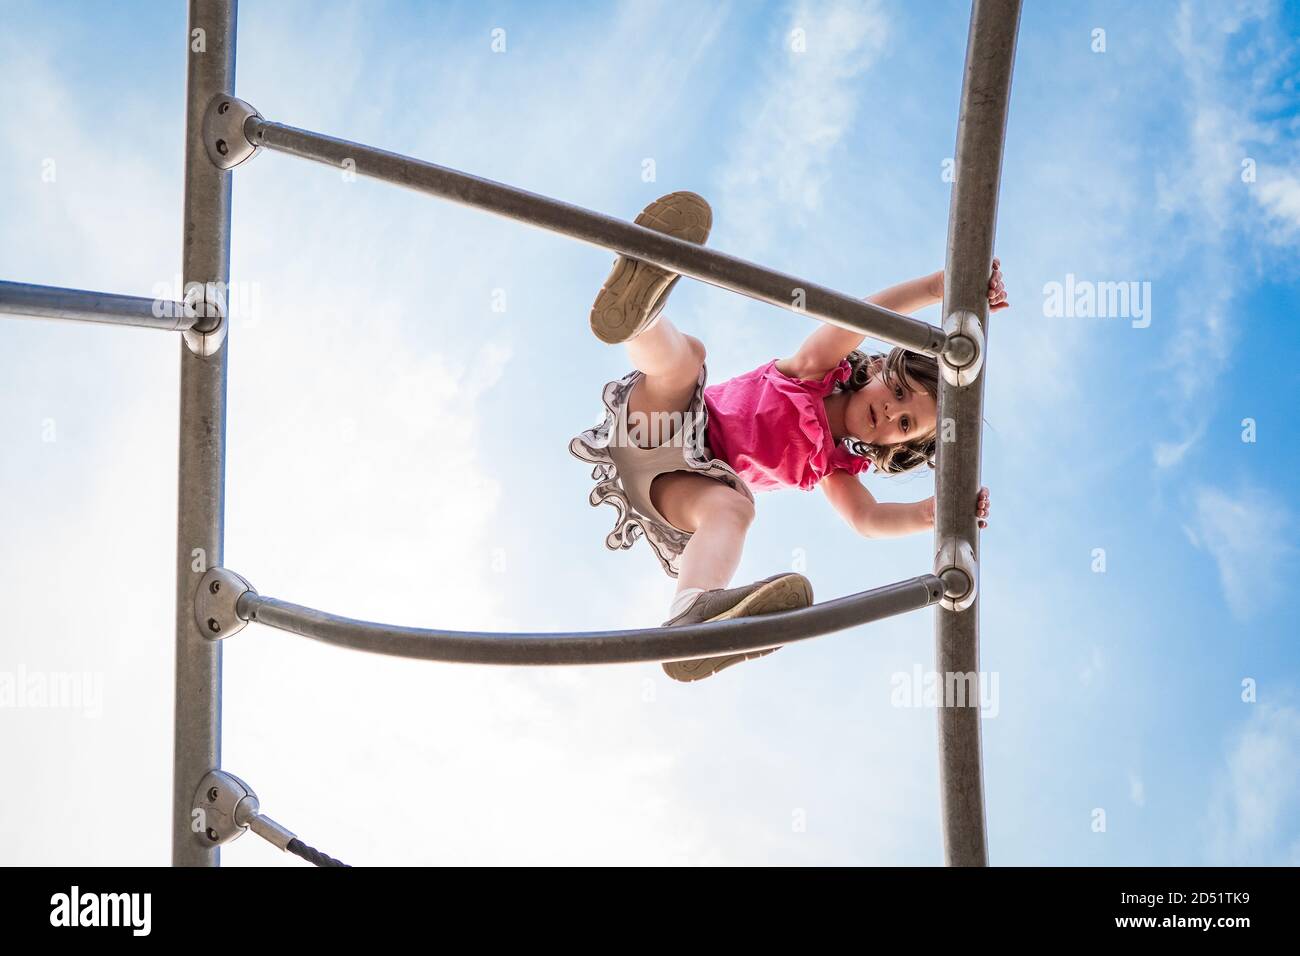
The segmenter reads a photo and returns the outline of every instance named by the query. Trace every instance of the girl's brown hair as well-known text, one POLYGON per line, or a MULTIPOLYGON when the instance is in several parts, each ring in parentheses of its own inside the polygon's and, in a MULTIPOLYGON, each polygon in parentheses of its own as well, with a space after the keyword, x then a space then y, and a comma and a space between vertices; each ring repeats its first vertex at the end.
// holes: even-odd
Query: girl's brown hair
MULTIPOLYGON (((856 391, 865 386, 876 376, 881 376, 887 385, 900 387, 914 393, 913 382, 938 402, 939 374, 937 359, 896 346, 890 352, 869 354, 855 350, 846 357, 852 369, 847 379, 836 386, 838 391, 856 391)), ((845 438, 842 443, 851 454, 869 458, 880 474, 895 475, 917 470, 923 466, 935 468, 936 435, 932 434, 896 444, 881 446, 873 445, 851 436, 845 438)))

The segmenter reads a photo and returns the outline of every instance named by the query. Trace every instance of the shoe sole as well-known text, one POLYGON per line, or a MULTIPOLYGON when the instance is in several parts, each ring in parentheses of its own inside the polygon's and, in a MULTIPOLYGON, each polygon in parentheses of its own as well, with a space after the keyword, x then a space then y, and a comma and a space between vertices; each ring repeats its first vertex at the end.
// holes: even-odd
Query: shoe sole
MULTIPOLYGON (((646 328, 655 314, 654 307, 680 275, 634 258, 619 255, 589 314, 592 331, 603 343, 616 344, 633 338, 646 328)), ((649 205, 634 221, 638 225, 687 241, 703 245, 711 231, 712 212, 707 202, 695 193, 680 191, 662 197, 649 205)))
MULTIPOLYGON (((800 575, 791 575, 765 585, 748 595, 726 612, 709 619, 715 621, 780 612, 810 606, 812 602, 812 592, 809 582, 800 575)), ((731 655, 663 663, 663 670, 674 680, 689 682, 704 679, 729 666, 773 653, 780 647, 731 655)))

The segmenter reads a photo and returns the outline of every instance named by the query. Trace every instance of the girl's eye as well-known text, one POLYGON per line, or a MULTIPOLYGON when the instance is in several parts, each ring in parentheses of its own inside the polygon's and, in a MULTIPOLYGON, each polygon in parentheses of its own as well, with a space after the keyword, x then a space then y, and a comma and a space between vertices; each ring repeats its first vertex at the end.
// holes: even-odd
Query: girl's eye
POLYGON ((908 432, 910 428, 910 420, 905 416, 901 421, 901 426, 904 433, 908 432))
POLYGON ((897 399, 901 401, 904 398, 902 386, 895 386, 895 395, 897 399))

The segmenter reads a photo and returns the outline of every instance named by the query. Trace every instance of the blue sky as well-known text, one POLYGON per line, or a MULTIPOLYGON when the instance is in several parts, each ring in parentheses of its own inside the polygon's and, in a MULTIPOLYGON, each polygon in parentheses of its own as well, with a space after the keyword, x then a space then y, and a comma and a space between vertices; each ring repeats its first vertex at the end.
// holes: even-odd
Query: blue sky
MULTIPOLYGON (((994 864, 1300 863, 1300 674, 1284 594, 1297 573, 1295 488, 1300 202, 1296 6, 1169 3, 1028 4, 1021 25, 997 241, 1013 304, 990 327, 983 473, 994 507, 982 544, 982 669, 997 677, 998 698, 983 723, 990 851, 994 864), (1067 281, 1150 283, 1150 322, 1046 315, 1045 288, 1067 281)), ((604 550, 613 511, 587 505, 590 478, 565 445, 600 415, 599 386, 627 370, 624 355, 591 337, 585 317, 613 254, 287 157, 266 154, 235 173, 231 280, 244 284, 230 333, 226 562, 266 594, 352 616, 412 625, 518 630, 639 626, 660 621, 673 588, 643 542, 625 554, 604 550)), ((940 2, 405 4, 245 2, 240 11, 237 91, 270 119, 396 150, 628 218, 660 193, 692 188, 715 206, 714 247, 859 295, 942 266, 967 6, 940 2), (790 51, 792 29, 806 31, 807 53, 790 51)), ((270 814, 349 863, 939 864, 935 711, 892 705, 894 676, 934 665, 928 612, 796 646, 692 687, 670 684, 656 666, 513 671, 366 658, 251 626, 226 645, 224 766, 252 782, 270 814)), ((0 796, 0 863, 158 863, 169 858, 177 341, 166 333, 8 320, 0 322, 4 630, 0 672, 99 674, 100 709, 0 708, 0 748, 22 787, 0 796), (139 829, 86 827, 87 781, 129 780, 139 829)), ((0 49, 0 278, 147 295, 179 271, 185 22, 181 5, 2 2, 0 49)), ((911 576, 932 566, 931 538, 857 539, 818 494, 765 494, 737 582, 804 565, 821 600, 911 576)), ((707 342, 714 382, 793 351, 814 322, 691 281, 670 301, 672 319, 707 342)), ((880 500, 920 500, 934 490, 926 475, 866 482, 880 500)), ((250 837, 224 852, 227 866, 293 863, 250 837)))

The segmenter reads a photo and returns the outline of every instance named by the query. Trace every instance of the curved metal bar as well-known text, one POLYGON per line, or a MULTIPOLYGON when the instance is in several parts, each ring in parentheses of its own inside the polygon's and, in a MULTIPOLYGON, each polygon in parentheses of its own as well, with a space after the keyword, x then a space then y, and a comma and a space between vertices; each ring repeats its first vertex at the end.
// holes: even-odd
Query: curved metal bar
POLYGON ((610 249, 696 279, 810 317, 925 354, 938 355, 946 338, 941 328, 804 280, 625 221, 545 196, 402 155, 254 117, 247 119, 243 131, 251 144, 395 184, 610 249))
POLYGON ((0 313, 46 319, 66 320, 153 328, 174 331, 189 330, 197 319, 181 302, 4 281, 0 281, 0 313))
MULTIPOLYGON (((951 201, 945 281, 944 316, 967 311, 977 318, 988 343, 987 283, 992 259, 1003 149, 1020 8, 1020 0, 975 0, 972 10, 957 135, 956 178, 951 201)), ((955 866, 986 866, 988 862, 982 768, 979 700, 946 701, 938 710, 941 800, 946 863, 955 866)), ((953 422, 955 441, 939 443, 936 467, 936 547, 969 545, 978 594, 978 527, 974 507, 980 481, 981 435, 984 377, 981 371, 970 384, 957 385, 941 379, 938 417, 942 423, 953 422)), ((936 671, 943 675, 979 675, 978 595, 965 610, 936 609, 936 671)))
POLYGON ((379 624, 337 616, 248 591, 239 598, 236 606, 238 617, 345 648, 423 660, 498 665, 582 665, 669 661, 758 650, 796 642, 936 604, 944 587, 938 577, 929 574, 798 610, 677 627, 577 633, 526 633, 500 634, 426 629, 379 624))

